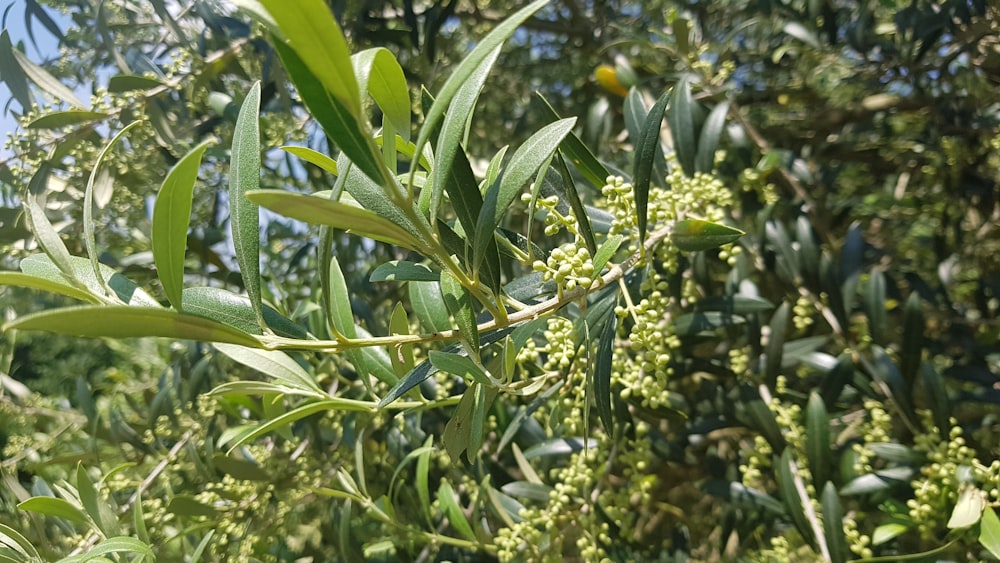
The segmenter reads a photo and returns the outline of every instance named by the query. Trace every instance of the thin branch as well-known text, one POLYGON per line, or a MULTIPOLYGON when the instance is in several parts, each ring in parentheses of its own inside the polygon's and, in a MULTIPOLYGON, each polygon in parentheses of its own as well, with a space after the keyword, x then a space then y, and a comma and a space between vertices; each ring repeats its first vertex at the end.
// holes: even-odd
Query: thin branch
MULTIPOLYGON (((597 290, 617 282, 633 270, 642 259, 650 255, 660 243, 670 235, 673 229, 672 225, 651 233, 642 247, 622 263, 614 265, 604 274, 596 279, 587 287, 581 286, 521 310, 509 314, 505 320, 495 319, 481 323, 476 327, 480 333, 508 327, 546 316, 579 299, 597 290)), ((459 334, 455 329, 427 334, 361 338, 345 340, 318 340, 312 341, 278 337, 261 338, 264 349, 273 350, 291 349, 333 351, 376 346, 396 346, 406 344, 451 340, 458 338, 459 334)))

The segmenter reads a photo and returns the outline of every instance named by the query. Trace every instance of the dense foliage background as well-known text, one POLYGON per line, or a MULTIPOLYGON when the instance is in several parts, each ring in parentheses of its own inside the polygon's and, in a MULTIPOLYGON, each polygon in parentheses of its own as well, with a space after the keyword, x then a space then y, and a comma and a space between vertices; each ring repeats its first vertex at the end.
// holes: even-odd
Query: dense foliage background
POLYGON ((354 108, 307 63, 318 45, 254 2, 25 0, 4 11, 4 28, 24 27, 27 43, 0 36, 0 78, 11 94, 4 111, 18 119, 0 163, 1 300, 7 322, 0 347, 0 561, 51 560, 81 554, 172 560, 717 560, 984 559, 1000 557, 999 409, 1000 217, 1000 10, 986 0, 629 2, 554 0, 522 19, 492 66, 462 65, 523 3, 463 0, 326 2, 352 53, 387 46, 401 73, 383 54, 376 71, 391 86, 354 108), (259 187, 302 192, 345 191, 374 213, 321 230, 285 216, 322 221, 275 198, 262 213, 260 247, 247 259, 247 200, 229 186, 251 154, 261 154, 259 187), (383 187, 393 206, 392 185, 431 194, 450 142, 456 160, 440 202, 409 205, 458 242, 442 252, 380 223, 348 156, 383 187), (111 310, 123 295, 125 303, 194 311, 228 328, 181 319, 167 333, 198 338, 126 338, 140 329, 90 309, 82 317, 30 316, 85 301, 111 310), (482 238, 457 185, 487 196, 533 157, 540 154, 508 209, 482 238), (190 223, 166 236, 186 251, 169 271, 158 248, 156 206, 181 185, 194 185, 190 223), (397 133, 397 151, 354 138, 330 129, 336 104, 368 136, 397 133), (448 78, 475 66, 486 86, 448 93, 448 78), (538 307, 544 316, 504 325, 505 308, 538 307), (208 341, 273 342, 290 344, 285 354, 208 341), (58 39, 59 54, 40 61, 30 43, 58 39), (426 131, 429 163, 413 165, 414 143, 426 131), (434 101, 451 97, 443 122, 433 127, 434 101), (111 268, 107 292, 88 256, 111 268), (381 346, 354 348, 371 334, 381 346))

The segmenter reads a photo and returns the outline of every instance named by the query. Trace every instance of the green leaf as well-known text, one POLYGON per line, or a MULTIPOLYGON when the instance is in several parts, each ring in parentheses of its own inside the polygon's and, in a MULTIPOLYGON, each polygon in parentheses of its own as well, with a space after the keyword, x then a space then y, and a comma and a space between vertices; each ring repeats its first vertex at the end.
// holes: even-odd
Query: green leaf
POLYGON ((392 124, 394 130, 399 133, 404 141, 408 141, 410 137, 410 116, 411 104, 408 85, 403 70, 395 56, 387 49, 380 47, 355 53, 351 58, 360 93, 368 92, 380 107, 384 115, 392 124))
POLYGON ((450 273, 442 272, 440 282, 441 292, 446 308, 453 318, 463 342, 466 346, 470 355, 478 353, 480 346, 479 334, 472 299, 468 292, 450 273))
MULTIPOLYGON (((403 344, 390 348, 389 355, 394 372, 398 378, 404 376, 413 369, 415 365, 414 354, 414 346, 411 344, 403 344)), ((389 327, 391 335, 411 335, 409 319, 402 302, 398 302, 393 309, 390 319, 389 327)))
POLYGON ((158 276, 168 299, 175 309, 182 310, 182 299, 184 272, 184 262, 192 205, 193 191, 204 152, 213 142, 207 141, 198 145, 179 160, 169 172, 160 189, 155 202, 152 219, 152 250, 158 276))
POLYGON ((419 241, 396 223, 373 212, 346 202, 332 200, 325 197, 297 193, 284 190, 256 190, 245 195, 248 200, 285 216, 312 224, 324 225, 350 232, 383 242, 418 251, 424 247, 419 241))
MULTIPOLYGON (((329 138, 334 140, 343 153, 369 177, 382 181, 389 181, 389 176, 369 138, 357 112, 353 112, 335 97, 331 97, 321 81, 314 75, 295 51, 279 39, 274 39, 273 43, 277 52, 297 91, 311 114, 319 123, 329 138)), ((353 81, 353 67, 351 71, 353 81)))
POLYGON ((10 272, 4 271, 0 273, 0 285, 37 289, 62 295, 95 304, 101 301, 90 293, 63 282, 33 275, 16 272, 10 272))
POLYGON ((316 76, 326 90, 355 117, 361 115, 361 100, 348 46, 343 33, 325 2, 321 0, 300 0, 290 3, 284 0, 260 0, 276 24, 281 34, 312 74, 316 76))
MULTIPOLYGON (((25 274, 49 280, 56 283, 66 283, 71 282, 82 290, 87 292, 95 299, 99 299, 104 293, 101 285, 95 277, 89 261, 85 258, 67 255, 68 261, 65 266, 69 270, 61 270, 50 257, 44 254, 36 254, 25 257, 20 264, 20 268, 25 274)), ((110 287, 117 299, 124 303, 138 307, 160 307, 159 303, 129 279, 104 264, 100 264, 101 274, 105 284, 110 287)))
POLYGON ((29 229, 48 258, 71 282, 76 279, 74 275, 74 270, 70 264, 71 256, 67 248, 47 217, 44 211, 33 198, 29 197, 24 200, 23 206, 29 229))
MULTIPOLYGON (((605 184, 610 174, 608 170, 596 157, 593 153, 574 132, 569 132, 560 145, 559 150, 594 187, 599 188, 605 184)), ((544 97, 538 94, 556 120, 563 119, 560 115, 544 97)))
POLYGON ((400 260, 393 260, 377 267, 371 274, 369 278, 369 282, 394 281, 438 281, 440 278, 440 273, 433 270, 425 264, 421 264, 400 260))
POLYGON ((10 91, 12 96, 22 107, 22 114, 33 108, 33 99, 28 86, 26 73, 17 62, 14 52, 18 50, 12 46, 7 28, 0 31, 0 76, 10 91))
POLYGON ((782 31, 790 36, 799 40, 816 49, 820 49, 821 47, 819 40, 813 32, 808 29, 802 24, 798 22, 788 22, 782 29, 782 31))
POLYGON ((108 89, 109 93, 120 93, 141 90, 148 90, 154 88, 165 86, 165 84, 158 79, 145 76, 129 75, 120 74, 109 78, 108 89))
POLYGON ((263 329, 267 326, 263 319, 260 274, 259 208, 246 197, 247 192, 260 188, 260 141, 259 137, 260 81, 254 83, 243 103, 234 129, 229 184, 229 200, 231 229, 236 258, 240 268, 245 286, 259 326, 263 329))
POLYGON ((862 475, 848 482, 840 491, 840 495, 849 496, 865 494, 880 493, 895 487, 905 487, 916 472, 912 467, 895 467, 877 471, 876 472, 862 475))
POLYGON ((58 112, 48 113, 37 118, 28 123, 24 128, 31 129, 54 129, 102 120, 109 116, 108 113, 83 110, 68 110, 58 112))
POLYGON ((469 541, 477 542, 477 538, 463 512, 458 504, 457 496, 448 481, 442 481, 437 493, 437 497, 444 513, 452 527, 463 537, 469 541))
POLYGON ((795 481, 798 476, 792 455, 792 448, 785 448, 777 462, 776 473, 778 488, 787 512, 790 516, 796 528, 809 545, 814 545, 815 539, 803 506, 799 491, 795 481))
POLYGON ((718 311, 729 314, 744 315, 766 312, 774 309, 774 305, 770 301, 756 296, 734 295, 728 295, 726 296, 713 296, 700 299, 695 303, 696 310, 703 311, 718 311))
POLYGON ((486 385, 491 385, 490 378, 481 366, 472 360, 469 356, 435 350, 431 350, 427 355, 432 365, 441 371, 462 377, 468 381, 474 381, 486 385))
POLYGON ((724 101, 713 108, 702 127, 699 138, 694 168, 696 172, 711 173, 715 164, 715 154, 725 125, 725 121, 729 108, 729 102, 724 101))
POLYGON ((0 523, 0 545, 6 546, 15 551, 34 561, 40 561, 42 560, 37 550, 30 541, 19 532, 8 526, 0 523))
MULTIPOLYGON (((645 240, 648 218, 648 197, 651 177, 654 165, 658 158, 662 158, 662 149, 660 143, 660 131, 665 109, 670 98, 670 90, 660 96, 644 119, 635 142, 635 150, 633 176, 633 187, 640 238, 640 242, 645 240)), ((642 103, 637 103, 636 108, 641 107, 642 103)))
POLYGON ((869 277, 866 294, 866 306, 869 329, 872 341, 878 344, 885 344, 887 327, 886 300, 886 286, 885 277, 881 270, 872 267, 869 277))
MULTIPOLYGON (((263 332, 257 322, 255 313, 249 299, 220 288, 208 287, 193 287, 182 290, 185 304, 184 313, 206 318, 223 323, 247 334, 262 335, 263 332)), ((263 315, 267 326, 277 335, 291 338, 306 339, 308 335, 304 328, 284 316, 268 305, 263 304, 263 315)))
POLYGON ((1000 519, 997 515, 992 506, 987 505, 983 512, 980 524, 979 541, 982 547, 989 551, 994 558, 1000 559, 1000 519))
POLYGON ((832 482, 826 482, 822 492, 821 500, 823 529, 830 555, 830 563, 845 563, 851 556, 844 533, 843 520, 843 514, 837 490, 832 482))
POLYGON ((473 254, 473 269, 478 270, 486 254, 486 250, 493 239, 494 232, 501 222, 508 208, 524 185, 536 175, 539 169, 548 162, 559 145, 575 124, 575 118, 568 118, 547 125, 534 134, 517 149, 498 180, 487 189, 484 204, 477 220, 474 239, 473 254))
POLYGON ((732 243, 744 235, 743 231, 724 225, 701 220, 683 220, 676 222, 670 238, 680 251, 691 252, 708 250, 732 243))
POLYGON ((600 418, 608 435, 614 436, 614 420, 612 403, 613 399, 611 385, 612 365, 614 354, 614 343, 618 320, 617 315, 611 314, 605 324, 600 336, 597 358, 595 363, 593 385, 596 407, 600 418))
POLYGON ((890 522, 877 526, 872 535, 872 545, 875 546, 881 545, 901 535, 909 530, 912 526, 897 522, 890 522))
POLYGON ((64 102, 81 109, 86 108, 85 104, 78 99, 72 90, 42 68, 31 61, 23 52, 15 48, 12 52, 14 59, 21 68, 26 76, 53 99, 58 104, 64 102))
POLYGON ((914 388, 922 359, 922 353, 925 337, 925 323, 923 303, 918 293, 914 291, 907 300, 904 311, 903 334, 900 353, 900 371, 908 388, 914 388))
POLYGON ((593 256, 592 262, 595 274, 599 275, 603 269, 616 252, 624 240, 623 235, 615 235, 610 237, 601 245, 593 256))
POLYGON ((197 500, 191 495, 175 495, 168 503, 166 507, 166 511, 171 514, 184 517, 201 517, 214 518, 219 515, 218 511, 213 507, 205 504, 197 500))
POLYGON ((987 505, 986 498, 986 493, 973 486, 966 486, 962 491, 954 508, 950 518, 946 525, 948 529, 966 528, 980 521, 984 510, 987 505))
POLYGON ((329 266, 330 276, 330 295, 331 301, 328 313, 330 323, 339 336, 356 339, 357 335, 349 294, 343 272, 336 257, 333 257, 329 266))
POLYGON ((23 316, 4 325, 3 330, 36 330, 76 336, 123 338, 152 336, 212 342, 224 342, 251 347, 261 347, 260 342, 253 336, 224 324, 204 318, 161 308, 118 306, 100 306, 86 305, 51 310, 23 316))
POLYGON ((95 277, 107 294, 111 294, 111 288, 107 284, 101 273, 96 244, 95 224, 93 216, 95 183, 98 177, 98 171, 108 153, 130 129, 140 124, 142 121, 134 121, 117 133, 99 153, 93 166, 85 191, 83 214, 84 242, 95 277))
POLYGON ((36 496, 27 499, 17 504, 17 507, 21 510, 62 518, 80 524, 90 524, 86 515, 82 510, 65 499, 43 496, 36 496))
POLYGON ((772 317, 769 325, 770 331, 765 351, 764 377, 768 385, 773 388, 780 370, 791 306, 786 302, 781 304, 772 317))
POLYGON ((319 401, 310 402, 274 418, 266 420, 262 423, 245 428, 232 435, 225 435, 218 440, 220 445, 228 445, 227 454, 244 444, 261 436, 285 427, 303 418, 325 411, 367 412, 374 413, 374 405, 368 402, 342 398, 332 398, 319 401))
POLYGON ((294 146, 283 146, 281 149, 302 159, 334 175, 338 175, 338 169, 336 161, 327 155, 306 147, 294 146))
POLYGON ((306 372, 297 362, 285 353, 280 351, 268 351, 221 343, 217 343, 213 346, 223 354, 238 363, 256 370, 272 378, 281 384, 307 391, 311 391, 321 398, 325 395, 316 382, 315 377, 306 372))
POLYGON ((695 114, 697 110, 692 97, 689 76, 683 76, 674 87, 670 102, 670 107, 667 112, 667 118, 676 156, 685 174, 690 177, 695 174, 696 136, 695 114))
MULTIPOLYGON (((446 109, 451 103, 452 99, 469 79, 484 60, 510 37, 522 23, 547 4, 549 0, 537 0, 512 15, 492 30, 487 36, 483 38, 451 73, 449 77, 439 91, 431 106, 425 113, 424 122, 419 133, 415 153, 422 154, 423 148, 440 122, 446 109)), ((415 173, 416 167, 411 170, 411 175, 415 173)))
POLYGON ((830 423, 824 402, 820 395, 814 391, 810 395, 806 410, 806 457, 814 483, 826 483, 833 460, 830 454, 830 423))
POLYGON ((442 332, 452 329, 447 307, 441 293, 439 283, 435 282, 426 283, 410 283, 408 290, 412 308, 424 330, 430 332, 442 332))
POLYGON ((60 559, 58 563, 83 563, 93 561, 108 561, 109 559, 103 556, 113 553, 132 553, 140 555, 143 559, 147 559, 151 561, 155 560, 154 554, 151 546, 139 540, 129 537, 120 536, 118 537, 110 537, 99 542, 82 555, 60 559))
POLYGON ((98 496, 98 492, 91 481, 83 464, 78 464, 76 474, 76 484, 82 506, 103 534, 107 537, 118 536, 121 532, 117 517, 109 504, 98 496))
MULTIPOLYGON (((445 188, 449 188, 449 195, 459 223, 467 234, 474 233, 477 219, 483 204, 483 198, 469 167, 468 174, 458 174, 454 180, 452 170, 455 164, 457 152, 462 151, 467 127, 474 112, 476 103, 485 82, 500 52, 499 46, 486 56, 456 93, 448 108, 437 139, 431 189, 422 199, 429 198, 428 216, 432 218, 438 217, 438 210, 445 188)), ((462 158, 468 160, 463 153, 462 158)))

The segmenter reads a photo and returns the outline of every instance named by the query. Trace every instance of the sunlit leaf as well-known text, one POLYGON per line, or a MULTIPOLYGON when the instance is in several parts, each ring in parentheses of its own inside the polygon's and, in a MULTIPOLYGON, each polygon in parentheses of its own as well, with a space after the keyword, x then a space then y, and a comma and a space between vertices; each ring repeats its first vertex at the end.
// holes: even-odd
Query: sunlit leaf
POLYGON ((946 525, 948 529, 963 528, 971 526, 980 520, 986 505, 986 494, 979 489, 973 486, 966 486, 962 491, 946 525))
POLYGON ((253 336, 224 324, 201 317, 179 313, 175 311, 161 308, 118 306, 78 306, 45 311, 20 317, 4 325, 4 330, 36 330, 76 336, 123 338, 152 336, 212 342, 225 342, 252 347, 260 347, 260 342, 253 336))
POLYGON ((106 118, 109 114, 101 112, 82 110, 69 110, 57 112, 48 113, 37 118, 28 123, 25 127, 28 129, 53 129, 97 121, 106 118))
POLYGON ((640 236, 640 241, 645 240, 648 218, 648 197, 652 172, 657 159, 662 157, 662 149, 660 143, 660 131, 665 109, 670 98, 670 90, 660 96, 644 119, 639 127, 639 134, 635 141, 635 152, 633 164, 633 182, 634 198, 640 236))
POLYGON ((440 273, 433 270, 424 264, 420 264, 401 260, 393 260, 377 267, 371 274, 369 278, 370 282, 391 281, 438 281, 440 278, 440 273))
POLYGON ((157 195, 152 218, 152 250, 158 276, 168 299, 175 309, 182 310, 182 298, 186 244, 192 206, 193 190, 204 152, 212 142, 206 141, 192 149, 170 170, 157 195))
POLYGON ((678 249, 687 252, 703 251, 719 247, 736 241, 744 235, 743 231, 724 225, 701 220, 681 220, 675 224, 671 235, 671 239, 678 249))
POLYGON ((52 497, 35 496, 18 503, 17 507, 22 510, 66 519, 79 524, 88 524, 89 522, 85 513, 78 507, 64 499, 52 497))
POLYGON ((266 327, 262 315, 262 302, 260 282, 259 208, 246 197, 247 192, 260 188, 260 139, 258 114, 260 110, 260 83, 255 81, 242 105, 233 134, 229 189, 230 224, 236 257, 251 304, 254 309, 258 323, 262 329, 266 327))

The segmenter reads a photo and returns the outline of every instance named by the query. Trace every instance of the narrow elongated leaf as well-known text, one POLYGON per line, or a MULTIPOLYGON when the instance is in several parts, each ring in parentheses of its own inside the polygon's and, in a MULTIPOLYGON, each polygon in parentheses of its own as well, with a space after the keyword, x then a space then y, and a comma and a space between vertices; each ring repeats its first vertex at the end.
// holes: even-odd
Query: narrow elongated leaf
POLYGON ((488 376, 482 367, 477 364, 468 356, 454 353, 450 353, 436 350, 431 350, 427 356, 433 366, 442 371, 465 378, 466 380, 478 382, 485 385, 490 383, 488 376))
MULTIPOLYGON (((247 298, 219 288, 209 287, 193 287, 182 290, 185 304, 184 312, 223 323, 243 332, 254 335, 261 335, 263 332, 257 322, 253 307, 247 298)), ((277 335, 291 338, 306 339, 308 335, 304 328, 284 316, 268 305, 263 304, 263 315, 267 326, 277 335)))
POLYGON ((334 140, 343 153, 369 177, 381 181, 387 180, 388 176, 369 138, 357 112, 353 112, 338 99, 330 95, 318 77, 312 73, 294 49, 279 39, 275 39, 273 43, 278 54, 296 89, 312 116, 318 121, 329 138, 334 140))
POLYGON ((17 506, 19 509, 27 511, 65 519, 80 524, 89 524, 88 519, 86 515, 82 510, 65 499, 43 496, 36 496, 27 499, 21 502, 17 506))
POLYGON ((844 533, 843 520, 843 514, 837 490, 832 482, 826 482, 821 495, 822 517, 823 527, 831 563, 845 563, 851 556, 844 533))
POLYGON ((110 559, 105 556, 114 553, 134 553, 144 560, 154 560, 152 547, 145 543, 132 537, 118 536, 104 539, 87 550, 84 554, 61 559, 59 563, 83 563, 91 561, 106 561, 110 559))
POLYGON ((601 245, 593 256, 592 262, 594 266, 594 270, 595 274, 600 274, 604 267, 614 255, 624 240, 623 235, 615 235, 610 237, 601 245))
MULTIPOLYGON (((63 270, 46 254, 34 254, 23 258, 19 266, 25 274, 42 278, 58 283, 72 283, 76 287, 91 294, 96 299, 100 299, 104 294, 101 283, 96 279, 89 260, 81 257, 71 256, 65 266, 68 270, 63 270)), ((130 280, 105 264, 100 264, 101 277, 120 302, 133 306, 150 307, 160 307, 159 303, 147 293, 130 280)))
POLYGON ((989 551, 994 558, 1000 559, 1000 520, 992 506, 986 506, 982 515, 980 524, 979 541, 982 546, 989 551))
POLYGON ((283 190, 256 190, 245 195, 246 199, 285 216, 312 224, 323 225, 343 230, 383 242, 418 251, 423 248, 419 241, 396 223, 371 211, 343 201, 334 201, 325 197, 302 194, 283 190))
POLYGON ((63 282, 42 277, 18 272, 11 272, 5 271, 0 273, 0 285, 37 289, 66 296, 83 301, 95 304, 101 302, 98 298, 88 292, 63 282))
POLYGON ((477 354, 480 347, 480 341, 472 299, 467 290, 447 272, 442 272, 440 281, 441 293, 448 311, 452 316, 464 343, 466 344, 469 354, 477 354))
POLYGON ((57 104, 65 102, 77 108, 85 109, 86 105, 77 98, 73 91, 41 67, 32 62, 23 52, 15 48, 12 52, 14 59, 21 68, 26 76, 54 100, 57 104))
POLYGON ((370 282, 391 281, 438 281, 440 278, 440 273, 423 264, 419 264, 411 262, 398 260, 393 260, 377 267, 372 273, 369 278, 370 282))
POLYGON ((111 77, 108 84, 108 91, 112 93, 120 93, 141 90, 147 90, 158 87, 164 86, 164 83, 158 79, 145 76, 131 75, 126 75, 122 74, 111 77))
POLYGON ((449 187, 449 194, 459 222, 466 233, 474 233, 477 219, 483 204, 482 196, 471 174, 459 176, 460 180, 450 182, 457 152, 461 151, 467 125, 474 111, 477 100, 488 76, 499 55, 500 47, 498 46, 488 54, 460 88, 449 105, 447 113, 444 118, 435 148, 435 165, 433 171, 431 189, 429 193, 429 217, 436 219, 441 199, 446 187, 449 187))
POLYGON ((670 90, 660 96, 642 122, 636 142, 633 166, 633 187, 640 237, 640 241, 645 241, 648 219, 648 196, 652 171, 657 158, 662 158, 662 149, 660 145, 660 131, 665 109, 670 98, 670 90))
POLYGON ((811 545, 816 544, 812 528, 806 515, 802 499, 795 481, 798 477, 797 468, 792 457, 792 452, 790 448, 786 448, 777 460, 776 475, 780 495, 787 511, 800 534, 811 545))
POLYGON ((336 99, 356 118, 361 115, 361 100, 348 46, 341 30, 326 3, 321 0, 299 0, 290 3, 284 0, 260 0, 286 40, 294 50, 312 74, 316 76, 325 89, 336 99))
POLYGON ((886 302, 886 286, 885 277, 881 270, 873 268, 870 274, 866 294, 866 305, 869 331, 873 341, 878 344, 885 344, 887 325, 886 302))
POLYGON ((565 188, 565 199, 569 201, 570 206, 573 211, 573 215, 577 220, 577 226, 592 257, 597 254, 597 245, 590 219, 585 207, 579 195, 574 178, 561 154, 556 158, 563 181, 562 183, 565 188))
POLYGON ((261 328, 265 328, 262 312, 262 302, 260 285, 259 208, 245 197, 248 191, 259 189, 260 179, 260 141, 259 137, 260 83, 255 81, 242 105, 234 131, 232 145, 232 162, 230 171, 229 192, 230 222, 236 257, 248 295, 261 328))
POLYGON ((444 332, 451 328, 448 310, 441 293, 439 283, 435 282, 428 283, 409 283, 409 296, 412 307, 423 329, 429 332, 444 332))
POLYGON ((671 234, 671 239, 678 249, 687 252, 692 252, 713 249, 734 242, 744 235, 743 231, 724 225, 701 220, 683 220, 676 223, 671 234))
POLYGON ((674 87, 667 116, 677 158, 686 176, 693 176, 695 172, 696 138, 695 112, 696 108, 692 97, 689 76, 683 76, 674 87))
POLYGON ((457 496, 454 492, 450 484, 446 481, 442 481, 437 494, 438 499, 444 512, 450 523, 461 536, 470 541, 477 541, 476 537, 469 523, 457 502, 457 496))
POLYGON ((497 182, 488 188, 482 209, 477 220, 473 251, 473 269, 478 270, 486 254, 486 250, 493 239, 493 233, 500 224, 508 208, 524 185, 532 179, 543 165, 548 162, 559 145, 575 124, 575 118, 568 118, 547 125, 533 135, 517 149, 497 182))
POLYGON ((23 206, 25 210, 25 216, 30 230, 37 242, 51 262, 71 281, 75 279, 75 274, 71 264, 71 256, 67 248, 47 217, 44 211, 33 198, 29 197, 24 200, 23 206))
POLYGON ((306 372, 297 362, 285 353, 280 351, 268 351, 221 343, 215 343, 214 347, 228 357, 238 363, 256 370, 271 377, 278 382, 300 389, 314 392, 319 396, 324 395, 316 382, 315 377, 306 372))
POLYGON ((4 325, 4 330, 36 330, 76 336, 122 338, 151 336, 211 342, 224 342, 251 347, 261 347, 260 342, 253 336, 224 324, 201 317, 179 313, 175 311, 161 308, 118 306, 80 306, 51 310, 23 316, 4 325))
MULTIPOLYGON (((389 356, 392 366, 397 378, 403 377, 415 367, 414 352, 414 346, 411 344, 404 344, 390 348, 390 352, 389 356)), ((400 301, 393 309, 389 324, 390 334, 395 335, 411 335, 409 319, 403 305, 400 301)))
POLYGON ((781 365, 791 306, 786 302, 781 304, 772 317, 769 325, 770 331, 765 351, 766 355, 764 370, 765 380, 772 388, 776 381, 781 365))
POLYGON ((512 15, 499 25, 483 38, 452 72, 437 94, 431 106, 425 113, 425 119, 418 136, 415 153, 421 154, 424 146, 438 126, 446 109, 451 103, 452 99, 481 64, 496 48, 501 46, 516 30, 522 23, 547 4, 549 0, 537 0, 512 15))
POLYGON ((159 191, 154 207, 152 221, 152 251, 157 273, 168 299, 175 309, 182 310, 182 298, 186 244, 192 206, 193 190, 203 154, 212 141, 206 141, 197 146, 189 152, 171 169, 159 191))
POLYGON ((373 403, 342 398, 332 398, 319 401, 310 402, 276 417, 246 428, 224 440, 220 437, 219 444, 228 444, 227 454, 244 444, 268 433, 276 431, 289 425, 303 418, 328 410, 337 410, 351 412, 373 412, 373 403))
POLYGON ((900 359, 900 371, 908 387, 914 388, 922 359, 922 352, 924 343, 925 321, 922 301, 918 293, 914 291, 907 300, 904 311, 903 339, 901 344, 900 359))
POLYGON ((601 333, 593 379, 595 402, 598 414, 608 435, 614 436, 614 420, 612 402, 611 377, 614 352, 614 341, 617 329, 618 315, 611 314, 607 320, 601 333))
POLYGON ((699 299, 695 304, 696 310, 703 311, 719 311, 725 313, 740 315, 746 315, 774 310, 774 305, 769 301, 761 297, 741 295, 729 295, 727 296, 715 296, 699 299))
MULTIPOLYGON (((462 453, 467 451, 469 446, 473 412, 476 406, 476 398, 472 388, 480 385, 473 383, 462 396, 458 405, 445 427, 442 437, 442 441, 450 458, 454 460, 459 460, 462 453)), ((476 452, 471 452, 467 457, 474 457, 476 452)))
POLYGON ((22 106, 22 113, 26 112, 32 108, 34 103, 28 86, 26 73, 17 63, 14 54, 16 49, 12 46, 7 28, 0 31, 0 76, 10 91, 11 95, 22 106))
POLYGON ((830 423, 824 402, 818 393, 812 391, 806 409, 806 457, 814 483, 825 483, 829 475, 829 470, 833 461, 830 454, 830 423))
POLYGON ((108 503, 99 497, 96 489, 82 464, 78 464, 76 474, 76 484, 81 503, 87 513, 104 535, 110 537, 119 535, 121 532, 118 520, 108 503))
POLYGON ((99 169, 108 153, 130 129, 141 123, 140 121, 134 121, 119 131, 99 153, 92 169, 85 191, 83 214, 84 240, 87 252, 95 277, 109 295, 112 291, 107 285, 101 273, 96 245, 95 225, 93 216, 95 184, 97 180, 99 169))
POLYGON ((725 126, 725 121, 729 108, 729 101, 724 101, 713 108, 702 127, 699 137, 695 162, 695 172, 709 173, 713 170, 715 162, 715 154, 725 126))
MULTIPOLYGON (((610 174, 608 170, 596 157, 593 153, 575 132, 570 132, 564 139, 559 148, 560 151, 594 187, 599 188, 605 184, 610 174)), ((563 118, 542 95, 538 94, 556 120, 563 118)))
POLYGON ((55 129, 75 125, 97 121, 108 117, 107 113, 83 110, 67 110, 69 111, 54 112, 43 115, 29 122, 25 127, 28 129, 55 129))
POLYGON ((395 131, 407 142, 410 138, 410 115, 411 105, 408 86, 403 70, 395 56, 387 49, 379 47, 355 53, 351 58, 359 89, 362 94, 367 91, 380 107, 384 115, 392 124, 395 131))
POLYGON ((281 149, 302 159, 334 175, 338 175, 338 167, 336 161, 327 155, 306 147, 294 146, 283 146, 281 149))

